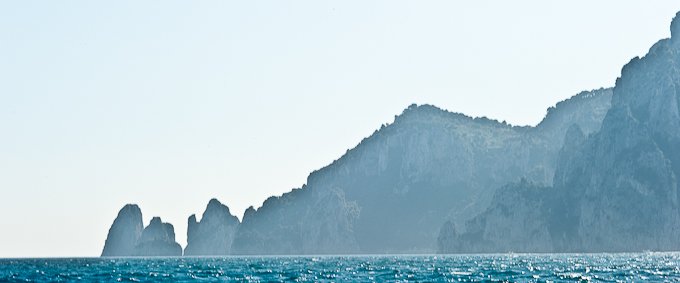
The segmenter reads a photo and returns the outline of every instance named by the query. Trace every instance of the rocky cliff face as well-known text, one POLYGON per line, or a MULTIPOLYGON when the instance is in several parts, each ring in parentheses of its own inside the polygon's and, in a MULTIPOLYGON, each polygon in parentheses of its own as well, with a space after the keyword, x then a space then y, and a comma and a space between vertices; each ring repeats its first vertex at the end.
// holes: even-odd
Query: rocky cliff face
POLYGON ((142 214, 140 208, 134 204, 128 204, 121 209, 109 231, 101 257, 112 256, 182 256, 182 251, 181 246, 175 241, 174 227, 168 223, 163 223, 159 217, 154 217, 149 225, 145 229, 143 226, 142 214))
POLYGON ((393 124, 384 126, 332 164, 311 174, 306 185, 282 196, 269 198, 259 210, 247 209, 232 246, 232 254, 379 253, 421 253, 437 251, 436 241, 441 223, 448 220, 460 227, 466 221, 484 210, 489 204, 495 190, 508 182, 524 177, 530 181, 551 183, 565 132, 570 125, 577 123, 587 133, 598 131, 603 117, 610 105, 611 89, 602 89, 582 93, 551 108, 543 122, 536 127, 516 127, 484 118, 471 118, 460 114, 448 112, 429 105, 411 106, 395 119, 393 124))
POLYGON ((552 244, 546 221, 542 216, 543 200, 542 195, 546 193, 545 187, 540 184, 535 184, 524 179, 520 181, 511 183, 499 189, 494 196, 491 206, 481 214, 466 223, 467 233, 460 233, 452 222, 446 222, 440 230, 437 242, 439 253, 451 253, 510 252, 516 251, 525 252, 550 252, 552 244))
POLYGON ((190 216, 188 221, 187 244, 183 255, 227 255, 231 254, 231 247, 235 231, 239 224, 239 219, 231 214, 228 207, 222 204, 217 199, 212 199, 208 204, 200 222, 197 222, 195 215, 190 216))
POLYGON ((182 249, 180 245, 175 242, 175 234, 173 225, 169 223, 163 223, 160 217, 154 217, 149 224, 144 230, 132 252, 132 256, 182 256, 182 249))
MULTIPOLYGON (((528 251, 589 252, 609 251, 676 250, 680 249, 680 222, 677 178, 680 168, 680 121, 678 113, 680 95, 680 12, 671 25, 672 38, 657 42, 645 57, 634 59, 624 67, 613 91, 612 106, 606 115, 599 132, 586 136, 574 127, 567 136, 560 155, 552 186, 537 189, 534 194, 520 195, 513 199, 502 199, 509 192, 501 191, 486 211, 467 223, 468 227, 479 227, 475 231, 483 236, 473 241, 462 240, 466 235, 455 235, 448 226, 441 229, 439 245, 440 252, 486 252, 481 246, 486 243, 501 251, 506 249, 518 252, 528 251), (527 246, 521 243, 530 236, 539 244, 527 246), (505 206, 505 213, 494 213, 500 206, 505 206), (494 238, 493 235, 506 235, 504 239, 494 238)), ((517 186, 515 192, 534 186, 528 182, 517 186)))
POLYGON ((101 257, 110 256, 127 256, 131 255, 139 237, 141 236, 143 230, 142 213, 138 206, 133 204, 127 204, 120 210, 109 231, 101 257))
POLYGON ((336 254, 359 253, 359 247, 353 233, 354 223, 359 216, 360 210, 356 203, 347 201, 342 190, 337 189, 324 191, 314 191, 304 187, 281 196, 268 199, 258 211, 250 207, 244 215, 243 222, 237 231, 232 250, 232 254, 336 254))
POLYGON ((232 254, 242 255, 263 254, 302 254, 302 238, 301 234, 302 226, 301 220, 303 219, 310 201, 310 191, 303 187, 303 189, 296 189, 279 197, 272 197, 266 200, 261 208, 256 211, 252 206, 245 211, 241 224, 238 228, 232 246, 232 254))
POLYGON ((324 191, 313 199, 317 201, 312 205, 308 207, 302 222, 304 226, 301 228, 302 250, 302 254, 327 254, 348 253, 352 254, 359 253, 359 246, 354 236, 353 229, 354 223, 360 214, 360 210, 356 202, 347 202, 344 195, 343 191, 338 189, 333 190, 324 191))

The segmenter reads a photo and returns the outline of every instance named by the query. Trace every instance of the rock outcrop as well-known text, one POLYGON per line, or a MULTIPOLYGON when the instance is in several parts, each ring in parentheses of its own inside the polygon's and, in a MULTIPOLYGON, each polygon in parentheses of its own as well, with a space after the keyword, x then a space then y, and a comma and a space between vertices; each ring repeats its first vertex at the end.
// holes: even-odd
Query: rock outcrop
POLYGON ((525 182, 497 192, 491 205, 486 211, 467 223, 468 233, 456 235, 446 224, 440 231, 439 252, 497 252, 511 250, 515 252, 586 252, 663 251, 680 249, 680 204, 677 180, 680 169, 680 120, 678 108, 680 101, 680 12, 671 25, 672 38, 656 42, 644 58, 635 58, 622 69, 622 73, 613 90, 612 104, 603 121, 600 131, 589 135, 582 133, 578 127, 572 127, 565 138, 551 187, 544 187, 525 182), (533 244, 524 243, 528 239, 533 239, 533 244), (494 235, 505 235, 501 239, 494 235), (525 194, 520 191, 532 191, 525 194))
POLYGON ((312 198, 310 190, 304 188, 294 190, 279 197, 273 197, 266 200, 257 212, 252 206, 245 211, 241 224, 238 228, 232 246, 232 254, 241 255, 274 254, 281 255, 302 254, 302 233, 303 225, 302 220, 305 216, 312 198))
POLYGON ((127 204, 120 210, 109 231, 102 254, 100 255, 103 257, 112 256, 110 257, 121 256, 130 256, 137 242, 137 239, 141 236, 143 229, 142 213, 139 207, 133 204, 127 204))
POLYGON ((523 178, 521 181, 511 183, 499 189, 494 196, 491 206, 481 214, 466 223, 467 232, 461 234, 451 222, 446 222, 440 230, 438 238, 438 252, 443 253, 480 253, 487 252, 491 253, 522 252, 550 252, 552 244, 546 221, 542 216, 543 212, 542 194, 546 193, 545 187, 540 184, 535 184, 523 178))
POLYGON ((149 224, 144 230, 140 238, 138 239, 137 244, 134 248, 132 254, 134 256, 182 256, 182 249, 180 245, 175 242, 175 234, 173 225, 169 223, 163 223, 160 217, 154 217, 149 224))
POLYGON ((101 257, 115 256, 119 257, 136 256, 182 256, 182 247, 175 241, 174 227, 168 223, 163 223, 159 217, 154 217, 148 226, 144 229, 143 224, 142 213, 139 207, 133 203, 123 206, 109 231, 101 257))
POLYGON ((232 246, 232 254, 332 254, 355 253, 427 253, 437 251, 437 237, 442 223, 448 220, 458 227, 488 207, 495 190, 508 182, 524 177, 529 181, 552 183, 558 155, 567 129, 573 124, 577 124, 587 133, 598 131, 603 117, 610 107, 611 89, 601 89, 578 94, 550 109, 545 119, 537 127, 518 127, 485 118, 473 118, 427 105, 409 107, 389 125, 385 125, 330 165, 310 174, 306 185, 278 197, 271 197, 258 209, 251 208, 247 210, 237 231, 232 246))
POLYGON ((187 245, 184 251, 184 255, 227 255, 231 254, 231 247, 236 229, 240 223, 237 217, 231 214, 228 207, 222 204, 216 199, 212 199, 208 204, 200 222, 197 222, 195 215, 190 216, 188 221, 187 240, 187 245))
POLYGON ((351 202, 346 201, 343 191, 338 189, 321 192, 324 194, 315 197, 316 202, 307 208, 306 214, 303 218, 304 227, 302 227, 302 254, 333 254, 342 253, 355 254, 360 252, 359 246, 354 236, 353 230, 353 226, 360 214, 360 209, 355 201, 351 202))

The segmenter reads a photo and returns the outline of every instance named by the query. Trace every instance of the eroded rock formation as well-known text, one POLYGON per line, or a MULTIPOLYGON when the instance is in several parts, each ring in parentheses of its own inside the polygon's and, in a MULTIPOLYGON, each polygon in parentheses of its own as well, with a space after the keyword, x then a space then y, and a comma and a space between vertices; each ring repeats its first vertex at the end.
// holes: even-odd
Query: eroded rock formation
POLYGON ((517 127, 484 118, 473 118, 427 105, 411 106, 395 119, 394 123, 384 126, 330 165, 312 173, 303 187, 277 197, 271 197, 258 209, 251 208, 247 210, 235 236, 232 248, 232 254, 389 253, 424 253, 437 251, 437 238, 442 222, 449 220, 464 231, 463 223, 483 211, 489 204, 495 190, 510 181, 517 181, 521 176, 530 181, 552 183, 558 155, 567 129, 573 124, 579 125, 584 132, 591 133, 599 130, 601 121, 610 106, 611 88, 578 94, 550 109, 545 119, 537 127, 517 127))
POLYGON ((467 223, 468 234, 456 235, 446 226, 440 231, 439 252, 535 251, 548 252, 584 252, 663 251, 680 249, 680 206, 677 179, 680 173, 680 119, 678 108, 680 98, 680 12, 671 25, 672 38, 658 41, 643 58, 635 58, 624 67, 613 91, 612 106, 605 116, 600 131, 589 135, 582 133, 578 127, 572 127, 566 137, 554 175, 553 186, 545 187, 526 182, 509 186, 497 192, 492 203, 486 211, 467 223), (534 239, 532 244, 524 243, 528 239, 534 239), (495 235, 505 235, 501 239, 495 235))
POLYGON ((182 249, 180 245, 175 242, 175 234, 173 225, 169 223, 163 223, 160 217, 154 217, 151 221, 149 225, 145 228, 134 249, 133 248, 132 256, 182 256, 182 249))
POLYGON ((117 217, 114 221, 109 231, 101 257, 114 256, 124 257, 129 256, 182 256, 182 247, 175 241, 174 227, 168 223, 163 223, 159 217, 154 217, 148 226, 144 229, 143 225, 142 214, 140 208, 134 204, 128 204, 121 209, 117 217))
POLYGON ((137 240, 141 235, 143 230, 142 213, 138 206, 133 204, 126 204, 119 212, 108 233, 104 248, 101 256, 130 256, 137 242, 137 240))
POLYGON ((231 254, 231 247, 235 231, 239 224, 239 219, 231 214, 228 207, 222 204, 216 199, 212 199, 208 204, 200 222, 197 222, 195 215, 190 216, 188 221, 187 244, 183 255, 227 255, 231 254))

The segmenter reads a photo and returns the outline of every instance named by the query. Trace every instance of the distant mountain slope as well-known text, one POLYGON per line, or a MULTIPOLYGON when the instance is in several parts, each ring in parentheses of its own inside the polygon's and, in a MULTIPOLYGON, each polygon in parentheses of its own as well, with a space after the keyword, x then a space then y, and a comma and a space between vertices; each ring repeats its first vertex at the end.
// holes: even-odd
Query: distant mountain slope
POLYGON ((249 208, 236 232, 231 250, 231 254, 316 254, 339 253, 424 253, 436 251, 436 240, 442 223, 448 219, 459 226, 487 207, 495 190, 508 182, 518 180, 521 176, 532 181, 551 183, 564 135, 569 126, 576 123, 587 133, 598 131, 603 117, 610 107, 611 89, 601 89, 590 92, 584 92, 558 104, 537 127, 515 127, 484 118, 474 118, 442 110, 430 105, 411 105, 389 125, 384 126, 332 164, 309 175, 307 185, 278 197, 271 197, 257 210, 249 208))
POLYGON ((671 24, 671 38, 662 40, 653 45, 645 57, 635 58, 622 69, 622 73, 613 90, 612 107, 607 113, 599 132, 589 135, 578 126, 572 126, 565 138, 566 142, 560 153, 552 187, 533 184, 530 180, 508 185, 497 192, 488 210, 466 223, 467 233, 457 232, 453 224, 447 223, 441 230, 439 238, 439 251, 444 253, 457 252, 579 252, 665 250, 680 250, 680 203, 677 180, 680 173, 680 119, 678 108, 680 101, 680 11, 671 24))

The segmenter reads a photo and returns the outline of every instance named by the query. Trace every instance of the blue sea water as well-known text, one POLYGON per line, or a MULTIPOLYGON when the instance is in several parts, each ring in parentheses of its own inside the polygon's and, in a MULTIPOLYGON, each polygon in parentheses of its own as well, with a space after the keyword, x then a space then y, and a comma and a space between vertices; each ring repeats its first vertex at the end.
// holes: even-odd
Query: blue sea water
POLYGON ((222 257, 161 257, 139 258, 59 258, 37 259, 0 259, 0 282, 58 282, 71 281, 94 282, 317 282, 579 282, 599 282, 680 281, 680 253, 627 253, 623 254, 502 254, 480 255, 432 255, 326 256, 222 257))

